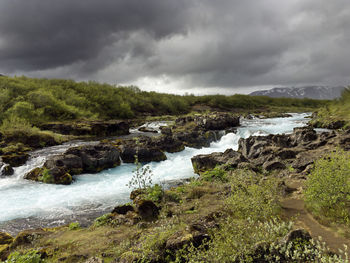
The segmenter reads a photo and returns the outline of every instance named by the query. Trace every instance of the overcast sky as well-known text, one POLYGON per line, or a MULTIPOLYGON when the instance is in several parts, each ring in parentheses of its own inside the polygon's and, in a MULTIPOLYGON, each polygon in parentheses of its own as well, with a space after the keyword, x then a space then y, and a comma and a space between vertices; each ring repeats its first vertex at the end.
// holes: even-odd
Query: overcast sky
POLYGON ((350 4, 348 0, 189 0, 0 0, 0 73, 11 75, 25 75, 33 77, 64 78, 79 80, 93 80, 115 84, 134 84, 145 90, 154 90, 181 94, 187 92, 198 94, 223 93, 228 94, 248 92, 269 87, 313 84, 332 85, 350 85, 350 4))

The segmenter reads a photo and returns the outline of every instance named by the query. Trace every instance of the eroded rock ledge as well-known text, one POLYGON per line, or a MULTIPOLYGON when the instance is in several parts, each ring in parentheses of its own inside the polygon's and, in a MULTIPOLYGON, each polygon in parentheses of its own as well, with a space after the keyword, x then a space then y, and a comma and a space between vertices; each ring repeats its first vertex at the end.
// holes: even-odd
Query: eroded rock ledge
POLYGON ((284 135, 252 136, 246 139, 241 138, 239 141, 239 149, 236 151, 229 149, 222 153, 214 153, 206 155, 199 155, 195 156, 191 159, 194 170, 198 174, 214 168, 218 165, 222 165, 226 168, 249 168, 258 171, 262 169, 267 171, 278 170, 288 168, 297 172, 302 172, 306 173, 310 171, 311 166, 315 159, 320 157, 326 152, 331 149, 330 146, 340 146, 346 150, 350 149, 350 131, 342 133, 338 133, 334 131, 317 134, 315 130, 307 126, 308 127, 295 128, 292 134, 284 135))

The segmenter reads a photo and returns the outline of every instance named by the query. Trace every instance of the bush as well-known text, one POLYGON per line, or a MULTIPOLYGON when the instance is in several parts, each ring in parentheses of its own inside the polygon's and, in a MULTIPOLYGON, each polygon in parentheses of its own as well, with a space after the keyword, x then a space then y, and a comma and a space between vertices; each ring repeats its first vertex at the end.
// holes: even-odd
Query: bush
POLYGON ((94 222, 93 226, 96 227, 104 226, 111 223, 113 217, 111 213, 106 213, 108 214, 105 214, 95 219, 94 222))
POLYGON ((225 183, 228 182, 228 177, 227 172, 219 167, 217 167, 209 171, 207 171, 200 176, 201 179, 206 181, 210 181, 211 182, 215 180, 218 181, 225 183))
POLYGON ((146 191, 147 195, 147 199, 148 199, 154 202, 160 202, 162 199, 164 195, 164 193, 163 189, 160 185, 156 184, 155 185, 147 188, 146 191))
POLYGON ((40 254, 39 255, 38 251, 32 250, 34 251, 30 251, 24 254, 21 254, 18 252, 11 253, 6 261, 6 263, 41 263, 42 261, 40 254))
POLYGON ((317 216, 323 218, 333 220, 339 223, 350 223, 350 219, 349 215, 350 209, 350 152, 346 152, 341 150, 336 151, 316 161, 313 169, 306 182, 305 200, 308 209, 317 216))
POLYGON ((265 178, 250 171, 246 170, 238 170, 232 175, 231 182, 231 187, 232 195, 227 198, 226 203, 226 207, 229 213, 231 213, 233 217, 241 219, 249 218, 255 220, 260 220, 264 221, 273 218, 278 215, 280 208, 278 197, 278 181, 274 178, 265 178))
POLYGON ((71 230, 77 230, 81 228, 81 227, 79 222, 73 222, 71 223, 70 223, 68 227, 70 231, 71 230))

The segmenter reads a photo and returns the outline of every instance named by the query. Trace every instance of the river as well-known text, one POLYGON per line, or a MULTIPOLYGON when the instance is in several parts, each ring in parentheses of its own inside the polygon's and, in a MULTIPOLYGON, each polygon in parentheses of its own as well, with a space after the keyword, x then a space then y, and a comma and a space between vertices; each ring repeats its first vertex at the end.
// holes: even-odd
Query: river
MULTIPOLYGON (((73 184, 67 186, 63 185, 52 185, 29 181, 23 179, 24 174, 34 168, 42 165, 48 156, 55 154, 63 153, 67 148, 77 145, 85 144, 88 142, 75 142, 43 149, 33 152, 27 164, 16 168, 13 176, 5 178, 0 178, 0 231, 5 231, 14 234, 23 229, 42 227, 51 227, 79 220, 83 226, 89 224, 92 219, 110 210, 117 204, 129 202, 129 194, 131 190, 126 185, 132 176, 135 165, 131 164, 122 164, 121 166, 103 171, 97 174, 85 174, 77 176, 73 184)), ((292 114, 292 117, 284 118, 258 119, 241 119, 241 125, 235 133, 229 133, 223 136, 219 141, 211 143, 210 147, 196 149, 187 147, 184 151, 177 153, 167 153, 167 160, 160 162, 153 162, 149 164, 153 174, 153 183, 159 183, 166 186, 170 181, 179 180, 196 176, 191 165, 191 157, 200 154, 208 154, 214 152, 222 152, 229 148, 238 149, 238 139, 256 135, 291 133, 295 127, 305 126, 308 121, 310 114, 304 113, 302 114, 292 114)))

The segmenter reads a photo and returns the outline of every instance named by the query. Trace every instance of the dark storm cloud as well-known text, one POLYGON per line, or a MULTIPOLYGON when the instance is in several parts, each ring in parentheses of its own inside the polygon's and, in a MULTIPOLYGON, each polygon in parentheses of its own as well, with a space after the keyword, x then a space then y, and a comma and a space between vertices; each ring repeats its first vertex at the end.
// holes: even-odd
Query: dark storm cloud
MULTIPOLYGON (((50 0, 46 1, 38 0, 6 0, 0 2, 0 51, 1 67, 12 69, 23 69, 28 70, 49 68, 68 65, 75 62, 84 61, 95 58, 100 53, 102 49, 127 37, 129 33, 140 30, 145 31, 156 39, 184 31, 183 23, 186 18, 183 8, 185 1, 159 0, 149 0, 145 1, 133 0, 116 1, 112 0, 50 0)), ((133 50, 135 56, 143 50, 133 50)), ((114 50, 120 53, 125 50, 114 50)))
POLYGON ((36 0, 5 0, 0 2, 0 71, 7 73, 22 73, 34 76, 41 76, 83 79, 92 79, 114 83, 138 83, 150 89, 154 88, 175 93, 174 89, 191 91, 194 87, 205 90, 223 88, 248 88, 262 86, 316 84, 344 85, 350 82, 350 73, 348 44, 350 40, 350 7, 347 0, 320 1, 316 0, 215 0, 55 0, 48 1, 36 0))

